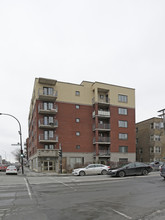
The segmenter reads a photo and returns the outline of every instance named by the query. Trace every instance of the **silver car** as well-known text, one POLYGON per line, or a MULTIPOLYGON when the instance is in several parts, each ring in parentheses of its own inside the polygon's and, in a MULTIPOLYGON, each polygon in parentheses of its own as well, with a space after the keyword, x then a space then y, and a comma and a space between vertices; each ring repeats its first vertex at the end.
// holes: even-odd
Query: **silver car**
POLYGON ((165 180, 165 162, 160 168, 160 174, 165 180))
POLYGON ((109 169, 110 169, 110 166, 108 166, 101 164, 90 164, 86 167, 82 168, 74 169, 72 173, 73 175, 77 175, 82 176, 87 175, 100 174, 105 175, 107 174, 109 169))

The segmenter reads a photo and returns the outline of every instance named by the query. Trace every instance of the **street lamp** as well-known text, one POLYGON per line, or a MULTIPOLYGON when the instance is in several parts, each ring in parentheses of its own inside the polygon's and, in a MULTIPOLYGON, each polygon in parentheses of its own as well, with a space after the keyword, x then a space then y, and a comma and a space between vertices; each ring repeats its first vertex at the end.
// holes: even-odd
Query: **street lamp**
POLYGON ((22 142, 22 138, 21 125, 18 119, 14 116, 10 114, 2 113, 0 113, 0 115, 6 115, 12 117, 18 122, 19 126, 19 131, 18 132, 20 136, 20 140, 21 152, 21 162, 22 170, 22 174, 24 174, 23 160, 23 155, 22 142))

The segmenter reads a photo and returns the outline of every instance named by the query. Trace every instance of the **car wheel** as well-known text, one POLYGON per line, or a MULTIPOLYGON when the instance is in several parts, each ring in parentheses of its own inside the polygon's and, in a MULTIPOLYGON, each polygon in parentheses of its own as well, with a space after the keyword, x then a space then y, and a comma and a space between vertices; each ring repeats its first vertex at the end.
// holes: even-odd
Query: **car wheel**
POLYGON ((84 171, 80 171, 79 175, 82 176, 86 175, 85 174, 85 172, 84 171))
POLYGON ((101 174, 104 175, 108 174, 107 173, 107 171, 106 170, 102 170, 101 174))
POLYGON ((145 168, 142 172, 142 175, 148 175, 148 172, 145 168))
POLYGON ((119 177, 124 177, 125 176, 125 172, 123 171, 121 171, 118 173, 119 177))

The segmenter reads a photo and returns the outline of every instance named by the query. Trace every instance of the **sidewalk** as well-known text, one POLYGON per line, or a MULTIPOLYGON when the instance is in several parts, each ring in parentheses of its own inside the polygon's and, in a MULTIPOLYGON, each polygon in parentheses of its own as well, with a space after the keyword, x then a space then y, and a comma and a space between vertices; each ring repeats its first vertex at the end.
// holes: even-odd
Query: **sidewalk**
MULTIPOLYGON (((59 177, 66 176, 70 176, 73 174, 61 174, 54 172, 36 172, 29 169, 28 167, 24 166, 24 175, 29 177, 33 177, 38 176, 36 177, 42 176, 40 177, 45 176, 55 176, 59 177)), ((22 171, 20 167, 19 173, 20 175, 22 171)))

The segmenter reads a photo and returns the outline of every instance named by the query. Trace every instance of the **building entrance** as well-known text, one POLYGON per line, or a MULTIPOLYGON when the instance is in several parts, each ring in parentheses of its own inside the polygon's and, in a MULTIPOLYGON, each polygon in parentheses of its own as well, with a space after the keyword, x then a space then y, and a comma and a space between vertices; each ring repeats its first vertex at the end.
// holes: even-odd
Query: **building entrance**
POLYGON ((53 161, 43 161, 43 171, 55 171, 55 162, 53 161))

